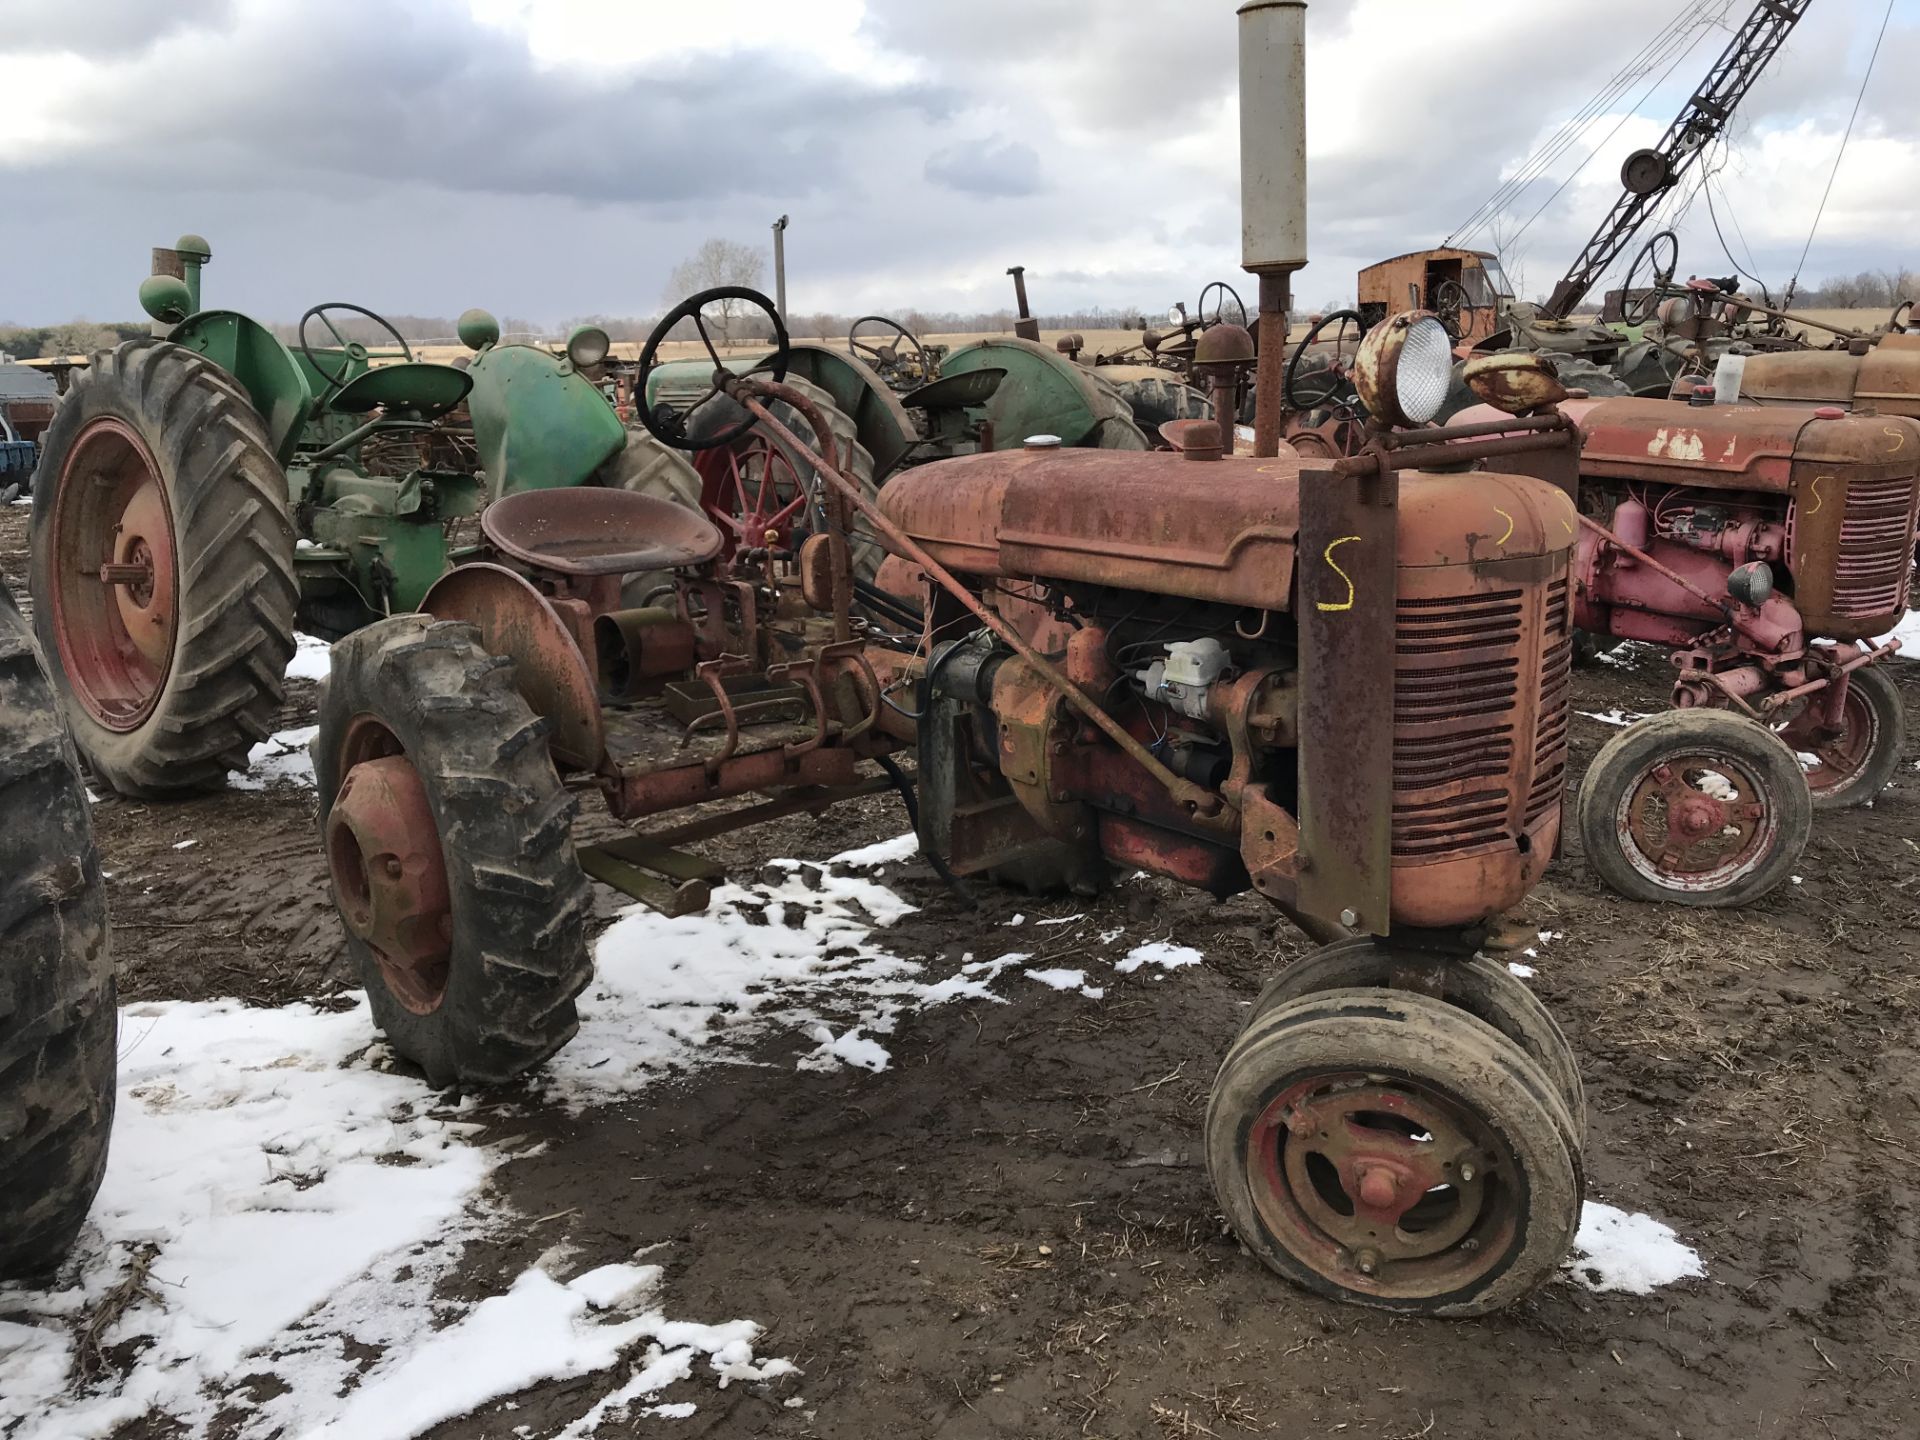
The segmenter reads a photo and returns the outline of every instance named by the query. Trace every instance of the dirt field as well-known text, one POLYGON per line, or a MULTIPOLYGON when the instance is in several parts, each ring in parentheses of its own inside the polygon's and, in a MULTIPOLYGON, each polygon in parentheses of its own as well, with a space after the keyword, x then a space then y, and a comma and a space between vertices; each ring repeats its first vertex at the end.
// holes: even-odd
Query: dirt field
MULTIPOLYGON (((1209 1078, 1263 978, 1304 947, 1257 899, 1220 903, 1152 881, 1071 906, 994 893, 968 912, 916 861, 890 867, 884 881, 919 909, 886 931, 887 948, 946 974, 963 950, 990 955, 1036 939, 1007 920, 1086 916, 1051 932, 1064 964, 1090 964, 1147 940, 1170 939, 1205 952, 1201 967, 1107 977, 1104 999, 1017 990, 1015 1004, 951 1004, 905 1017, 883 1073, 795 1071, 793 1041, 769 1041, 768 1067, 717 1066, 580 1115, 509 1096, 482 1107, 490 1143, 529 1152, 495 1172, 502 1201, 534 1222, 499 1231, 469 1248, 447 1295, 490 1295, 557 1241, 594 1263, 670 1240, 674 1303, 695 1312, 751 1315, 771 1328, 759 1352, 789 1356, 803 1371, 804 1408, 771 1383, 708 1391, 677 1435, 893 1437, 1283 1436, 1912 1437, 1920 1380, 1920 747, 1911 741, 1899 782, 1873 808, 1820 818, 1798 882, 1739 915, 1635 906, 1600 891, 1575 851, 1560 858, 1521 913, 1561 937, 1540 947, 1535 983, 1573 1039, 1590 1097, 1589 1195, 1664 1219, 1701 1253, 1709 1274, 1638 1298, 1555 1283, 1515 1310, 1482 1322, 1409 1322, 1316 1301, 1267 1276, 1223 1234, 1197 1146, 1209 1078)), ((231 996, 271 1005, 348 988, 306 790, 278 788, 157 807, 104 798, 94 812, 110 880, 124 999, 231 996)), ((615 1383, 610 1372, 549 1383, 429 1432, 440 1437, 551 1436, 615 1383)), ((905 828, 893 803, 754 831, 729 858, 746 877, 775 856, 816 857, 905 828)), ((1624 665, 1580 672, 1574 693, 1581 712, 1659 708, 1669 667, 1642 651, 1624 665)), ((0 573, 23 590, 25 507, 0 508, 0 573)), ((1581 717, 1572 732, 1576 775, 1612 730, 1581 717)), ((1920 713, 1920 663, 1894 663, 1911 713, 1920 713)), ((281 724, 311 723, 313 686, 298 684, 281 724)), ((134 1424, 125 1436, 171 1435, 171 1426, 134 1424)))

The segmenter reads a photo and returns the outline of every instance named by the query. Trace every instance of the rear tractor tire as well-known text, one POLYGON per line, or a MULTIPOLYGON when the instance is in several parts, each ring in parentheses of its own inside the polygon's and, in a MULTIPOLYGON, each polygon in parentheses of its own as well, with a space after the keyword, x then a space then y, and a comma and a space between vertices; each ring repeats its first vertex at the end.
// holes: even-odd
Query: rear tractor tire
POLYGON ((1719 907, 1744 905, 1768 893, 1787 879, 1809 839, 1814 804, 1796 755, 1763 724, 1726 711, 1694 708, 1665 712, 1637 721, 1607 743, 1592 761, 1577 795, 1577 823, 1590 865, 1607 886, 1628 899, 1719 907))
POLYGON ((1465 1317, 1494 1311, 1524 1296, 1555 1273, 1573 1243, 1581 1206, 1578 1173, 1554 1083, 1511 1039, 1452 1004, 1418 993, 1367 988, 1318 991, 1277 1006, 1249 1026, 1231 1046, 1213 1086, 1206 1119, 1207 1163, 1224 1213, 1241 1242, 1272 1270, 1322 1296, 1399 1313, 1465 1317))
POLYGON ((419 1066, 434 1085, 503 1083, 536 1066, 560 1049, 578 1029, 574 999, 592 975, 585 923, 592 902, 570 838, 576 803, 562 784, 547 748, 548 721, 537 718, 514 686, 512 662, 485 652, 473 625, 408 614, 375 623, 337 644, 312 747, 320 803, 319 826, 347 944, 368 992, 375 1022, 396 1052, 419 1066))
POLYGON ((118 1015, 104 888, 78 763, 28 626, 4 586, 0 585, 0 846, 0 1279, 38 1277, 59 1265, 84 1221, 105 1170, 115 1099, 118 1015))
POLYGON ((284 671, 294 649, 295 537, 285 478, 269 447, 263 422, 232 378, 201 355, 165 341, 139 338, 100 355, 75 380, 46 435, 34 497, 31 575, 35 627, 77 747, 100 780, 123 794, 149 798, 219 787, 228 772, 246 770, 251 746, 267 736, 284 695, 284 671))

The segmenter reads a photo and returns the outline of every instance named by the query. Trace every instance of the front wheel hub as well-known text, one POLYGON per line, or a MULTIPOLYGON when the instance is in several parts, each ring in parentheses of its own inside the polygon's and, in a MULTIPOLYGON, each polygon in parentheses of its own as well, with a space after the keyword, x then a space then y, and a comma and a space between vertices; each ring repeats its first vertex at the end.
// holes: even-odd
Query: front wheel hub
POLYGON ((413 1013, 431 1013, 444 998, 451 954, 452 918, 449 886, 440 839, 424 785, 414 765, 404 756, 389 756, 357 764, 347 774, 327 821, 326 845, 329 867, 340 914, 348 929, 373 951, 389 989, 413 1013))

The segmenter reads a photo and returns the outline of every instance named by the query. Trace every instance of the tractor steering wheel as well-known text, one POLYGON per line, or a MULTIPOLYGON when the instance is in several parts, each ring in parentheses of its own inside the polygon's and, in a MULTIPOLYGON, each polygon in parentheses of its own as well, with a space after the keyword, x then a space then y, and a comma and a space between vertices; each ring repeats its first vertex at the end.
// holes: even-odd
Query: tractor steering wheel
POLYGON ((399 346, 406 361, 410 363, 414 358, 408 342, 388 320, 367 308, 346 302, 328 302, 310 308, 300 319, 297 335, 302 357, 336 390, 345 386, 355 363, 365 363, 369 353, 366 346, 346 338, 333 323, 328 312, 337 311, 352 312, 370 320, 387 332, 399 346), (317 317, 345 355, 338 374, 332 373, 319 361, 307 339, 308 324, 317 317))
POLYGON ((1911 328, 1911 313, 1915 302, 1910 298, 1899 303, 1890 315, 1887 328, 1890 333, 1907 333, 1911 328))
POLYGON ((740 300, 763 311, 770 321, 776 345, 768 378, 777 383, 784 381, 792 351, 787 332, 774 303, 762 293, 746 287, 724 286, 701 291, 687 298, 659 322, 649 336, 637 362, 635 385, 637 415, 646 429, 669 448, 692 451, 716 448, 732 443, 753 428, 758 419, 749 411, 743 419, 695 440, 687 431, 689 417, 722 391, 723 384, 732 377, 718 355, 700 312, 718 300, 740 300), (706 392, 690 403, 678 408, 664 402, 649 406, 644 400, 647 377, 658 362, 658 350, 680 321, 691 317, 714 367, 713 381, 706 392))
POLYGON ((1248 313, 1242 300, 1234 289, 1225 282, 1215 281, 1203 287, 1194 315, 1202 326, 1206 326, 1206 303, 1208 295, 1217 290, 1223 292, 1219 306, 1215 313, 1215 322, 1225 320, 1224 307, 1226 298, 1230 297, 1238 310, 1240 318, 1237 323, 1243 328, 1248 326, 1248 313))
POLYGON ((919 379, 923 382, 932 378, 924 348, 919 340, 901 323, 881 315, 867 315, 855 320, 850 327, 847 338, 850 352, 856 352, 868 356, 883 376, 899 370, 904 361, 896 345, 877 345, 862 343, 856 336, 861 326, 872 323, 889 327, 912 348, 913 362, 918 368, 919 379))
POLYGON ((1678 241, 1674 231, 1664 230, 1653 235, 1637 254, 1628 271, 1622 291, 1622 319, 1629 324, 1644 324, 1652 317, 1665 293, 1671 285, 1678 261, 1678 241), (1643 267, 1650 269, 1651 282, 1643 299, 1635 299, 1636 281, 1643 267), (1658 249, 1665 242, 1667 262, 1661 265, 1658 249))
POLYGON ((1345 387, 1347 371, 1341 355, 1341 347, 1350 322, 1358 335, 1364 335, 1364 319, 1357 310, 1336 310, 1322 317, 1309 331, 1295 349, 1287 368, 1283 393, 1286 408, 1299 413, 1309 412, 1331 401, 1345 387), (1319 392, 1302 395, 1298 383, 1302 362, 1321 333, 1336 321, 1340 323, 1334 338, 1335 351, 1329 371, 1332 377, 1319 392))

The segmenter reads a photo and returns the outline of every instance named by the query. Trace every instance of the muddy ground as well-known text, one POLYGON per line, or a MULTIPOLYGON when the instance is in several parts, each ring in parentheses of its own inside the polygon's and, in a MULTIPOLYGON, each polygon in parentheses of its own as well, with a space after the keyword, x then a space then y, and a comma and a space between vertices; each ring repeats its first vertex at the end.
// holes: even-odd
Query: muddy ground
MULTIPOLYGON (((915 861, 885 878, 920 909, 883 935, 892 953, 917 958, 1014 948, 996 928, 1013 913, 1089 915, 1056 946, 1076 965, 1084 935, 1124 926, 1123 946, 1168 937, 1206 952, 1199 971, 1110 977, 1099 1002, 1036 988, 1013 1003, 910 1014, 885 1072, 796 1073, 787 1045, 776 1069, 717 1067, 577 1118, 514 1106, 490 1133, 545 1146, 496 1172, 505 1200, 529 1217, 559 1217, 473 1248, 455 1284, 467 1295, 493 1294, 559 1239, 596 1262, 669 1240, 674 1301, 691 1313, 751 1314, 772 1329, 758 1353, 789 1356, 804 1369, 804 1409, 773 1385, 712 1392, 675 1433, 887 1440, 902 1436, 1913 1436, 1920 1394, 1920 745, 1911 743, 1898 782, 1873 808, 1820 819, 1796 883, 1738 915, 1630 905, 1597 888, 1574 845, 1525 905, 1523 918, 1567 936, 1542 947, 1534 983, 1571 1035, 1589 1093, 1588 1194, 1665 1219, 1701 1252, 1709 1274, 1638 1298, 1554 1283, 1514 1310, 1479 1322, 1397 1320, 1312 1299, 1263 1273, 1223 1232, 1197 1146, 1209 1079, 1264 977, 1305 947, 1256 900, 1218 902, 1153 881, 1072 907, 995 893, 967 912, 915 861)), ((105 797, 97 808, 126 998, 237 996, 270 1004, 350 986, 313 836, 312 792, 279 788, 155 808, 105 797)), ((905 828, 896 805, 873 802, 752 832, 728 857, 747 876, 771 856, 816 857, 905 828)), ((611 1372, 538 1388, 433 1432, 447 1438, 552 1433, 615 1382, 611 1372)), ((1576 677, 1579 711, 1660 706, 1668 667, 1649 652, 1576 677)), ((0 510, 0 571, 22 588, 25 508, 0 510)), ((1572 730, 1576 776, 1612 729, 1581 717, 1572 730)), ((281 725, 311 723, 312 686, 299 685, 281 725)), ((1892 668, 1920 715, 1920 662, 1892 668)))

